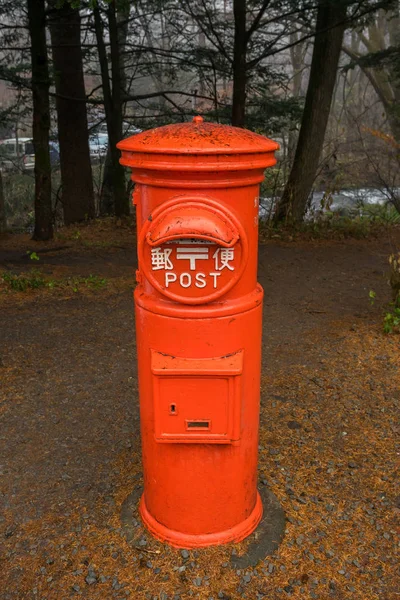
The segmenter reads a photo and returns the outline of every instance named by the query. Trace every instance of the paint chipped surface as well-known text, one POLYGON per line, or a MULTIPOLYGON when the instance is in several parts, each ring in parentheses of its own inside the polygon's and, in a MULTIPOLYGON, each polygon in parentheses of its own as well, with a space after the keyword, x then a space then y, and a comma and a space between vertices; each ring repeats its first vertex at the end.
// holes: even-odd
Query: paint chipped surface
POLYGON ((117 144, 120 150, 132 152, 161 153, 174 154, 178 153, 187 154, 239 154, 263 152, 273 152, 280 147, 277 143, 265 137, 245 129, 212 123, 203 122, 199 123, 185 123, 168 125, 152 129, 130 137, 117 144))

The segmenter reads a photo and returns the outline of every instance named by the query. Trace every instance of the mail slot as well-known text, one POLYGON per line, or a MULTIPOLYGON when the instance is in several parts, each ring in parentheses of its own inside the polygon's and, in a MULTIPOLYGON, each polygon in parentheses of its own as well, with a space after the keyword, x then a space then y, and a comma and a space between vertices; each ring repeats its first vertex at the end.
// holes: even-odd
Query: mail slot
POLYGON ((138 264, 135 303, 144 488, 139 508, 144 523, 154 536, 177 547, 192 548, 239 541, 251 533, 260 521, 263 508, 257 489, 257 463, 261 348, 262 289, 257 281, 259 187, 266 167, 275 164, 274 151, 279 147, 275 142, 243 129, 204 122, 196 116, 193 122, 166 126, 141 133, 119 143, 122 152, 121 163, 131 168, 135 188, 133 199, 137 213, 138 264))

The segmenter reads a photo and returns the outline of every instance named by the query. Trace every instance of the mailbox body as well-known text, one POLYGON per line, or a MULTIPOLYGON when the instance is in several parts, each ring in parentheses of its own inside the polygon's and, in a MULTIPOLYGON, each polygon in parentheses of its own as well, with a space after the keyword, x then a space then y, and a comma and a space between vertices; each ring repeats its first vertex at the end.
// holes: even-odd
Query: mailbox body
POLYGON ((197 116, 194 123, 162 127, 129 138, 119 144, 122 154, 121 163, 131 168, 135 184, 134 200, 137 210, 138 250, 139 264, 135 302, 144 487, 140 510, 144 523, 156 537, 177 547, 192 548, 241 540, 254 530, 262 516, 262 506, 257 490, 257 460, 260 382, 262 290, 257 281, 258 213, 259 187, 265 167, 275 164, 274 153, 278 146, 272 141, 241 129, 204 123, 197 116))

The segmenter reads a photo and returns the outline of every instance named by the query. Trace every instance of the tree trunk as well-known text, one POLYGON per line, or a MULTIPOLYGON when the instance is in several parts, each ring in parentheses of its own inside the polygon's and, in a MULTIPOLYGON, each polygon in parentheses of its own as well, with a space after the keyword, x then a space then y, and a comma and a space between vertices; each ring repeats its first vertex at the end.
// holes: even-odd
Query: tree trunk
POLYGON ((331 106, 345 25, 346 11, 346 2, 334 0, 319 0, 317 16, 316 30, 310 75, 300 132, 293 165, 284 192, 275 212, 275 222, 287 221, 296 222, 302 222, 315 177, 322 149, 331 106))
POLYGON ((4 192, 2 174, 1 169, 0 172, 0 234, 5 232, 7 229, 7 222, 5 204, 4 192))
POLYGON ((232 110, 232 125, 240 127, 244 127, 245 123, 246 83, 247 76, 246 69, 246 52, 247 44, 246 21, 246 0, 234 0, 233 4, 234 20, 235 24, 234 33, 233 72, 233 87, 232 110))
MULTIPOLYGON (((113 164, 109 145, 105 159, 100 198, 100 209, 102 214, 112 214, 114 209, 113 182, 113 164)), ((121 93, 126 91, 127 85, 124 65, 126 61, 122 57, 121 53, 124 49, 128 32, 128 23, 130 11, 130 3, 124 3, 120 6, 116 16, 118 29, 117 33, 119 46, 118 51, 120 59, 120 83, 121 93)), ((121 129, 124 109, 124 103, 122 103, 121 110, 121 129)), ((129 194, 125 195, 129 204, 129 194)), ((129 206, 126 208, 129 210, 129 206)))
POLYGON ((49 78, 46 39, 45 6, 44 0, 27 0, 29 33, 31 38, 31 60, 32 82, 33 116, 33 143, 35 154, 35 200, 34 204, 35 214, 35 224, 33 236, 33 240, 50 240, 53 236, 51 186, 51 168, 49 148, 50 115, 49 96, 50 83, 49 78))
MULTIPOLYGON (((300 41, 302 35, 296 32, 292 32, 289 39, 292 45, 289 50, 291 60, 291 64, 293 72, 292 83, 292 96, 299 99, 302 89, 302 85, 304 61, 307 49, 307 43, 300 41)), ((298 137, 298 131, 295 123, 289 121, 287 157, 286 165, 284 163, 285 171, 284 176, 286 180, 287 173, 286 169, 288 170, 293 163, 298 137)))
POLYGON ((78 8, 74 8, 67 2, 57 9, 57 3, 53 0, 50 22, 50 28, 54 69, 55 88, 57 93, 56 104, 60 150, 61 183, 62 187, 61 200, 63 208, 64 220, 66 225, 95 217, 95 210, 92 175, 89 146, 85 88, 80 33, 80 16, 78 8))
POLYGON ((130 211, 129 200, 125 183, 125 171, 119 162, 120 152, 115 146, 122 138, 122 87, 120 64, 118 32, 115 8, 115 0, 113 0, 108 5, 107 12, 109 28, 111 59, 112 88, 109 74, 106 50, 103 34, 103 26, 98 5, 94 6, 95 29, 101 70, 104 104, 107 125, 110 159, 110 172, 115 212, 117 216, 129 215, 130 211))
POLYGON ((112 102, 111 127, 109 133, 109 144, 113 177, 114 190, 115 212, 118 217, 130 214, 129 198, 127 194, 125 179, 125 168, 119 163, 120 153, 116 146, 118 142, 122 140, 123 105, 122 94, 123 96, 121 70, 120 43, 118 31, 116 11, 116 1, 112 0, 108 6, 107 12, 109 27, 111 58, 112 98, 112 102))
POLYGON ((113 190, 113 168, 111 159, 110 146, 108 146, 106 155, 104 160, 103 171, 100 194, 100 212, 102 216, 114 214, 115 210, 115 206, 113 190))

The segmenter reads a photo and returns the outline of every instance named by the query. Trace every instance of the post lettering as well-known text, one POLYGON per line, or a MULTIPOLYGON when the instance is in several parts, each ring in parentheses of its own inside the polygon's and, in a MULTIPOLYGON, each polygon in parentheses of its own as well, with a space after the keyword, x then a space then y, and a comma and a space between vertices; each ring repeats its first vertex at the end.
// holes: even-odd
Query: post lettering
POLYGON ((175 282, 177 280, 177 276, 175 273, 171 272, 165 272, 165 287, 167 288, 169 287, 169 283, 175 282))
POLYGON ((213 277, 213 287, 216 288, 217 288, 217 277, 218 277, 222 274, 220 273, 210 272, 210 276, 213 277))
POLYGON ((206 277, 205 273, 200 272, 196 274, 196 279, 195 286, 198 288, 202 288, 206 287, 206 282, 205 277, 206 277))
POLYGON ((190 274, 188 273, 182 273, 180 276, 180 284, 183 288, 187 288, 191 286, 192 280, 192 278, 190 274))

